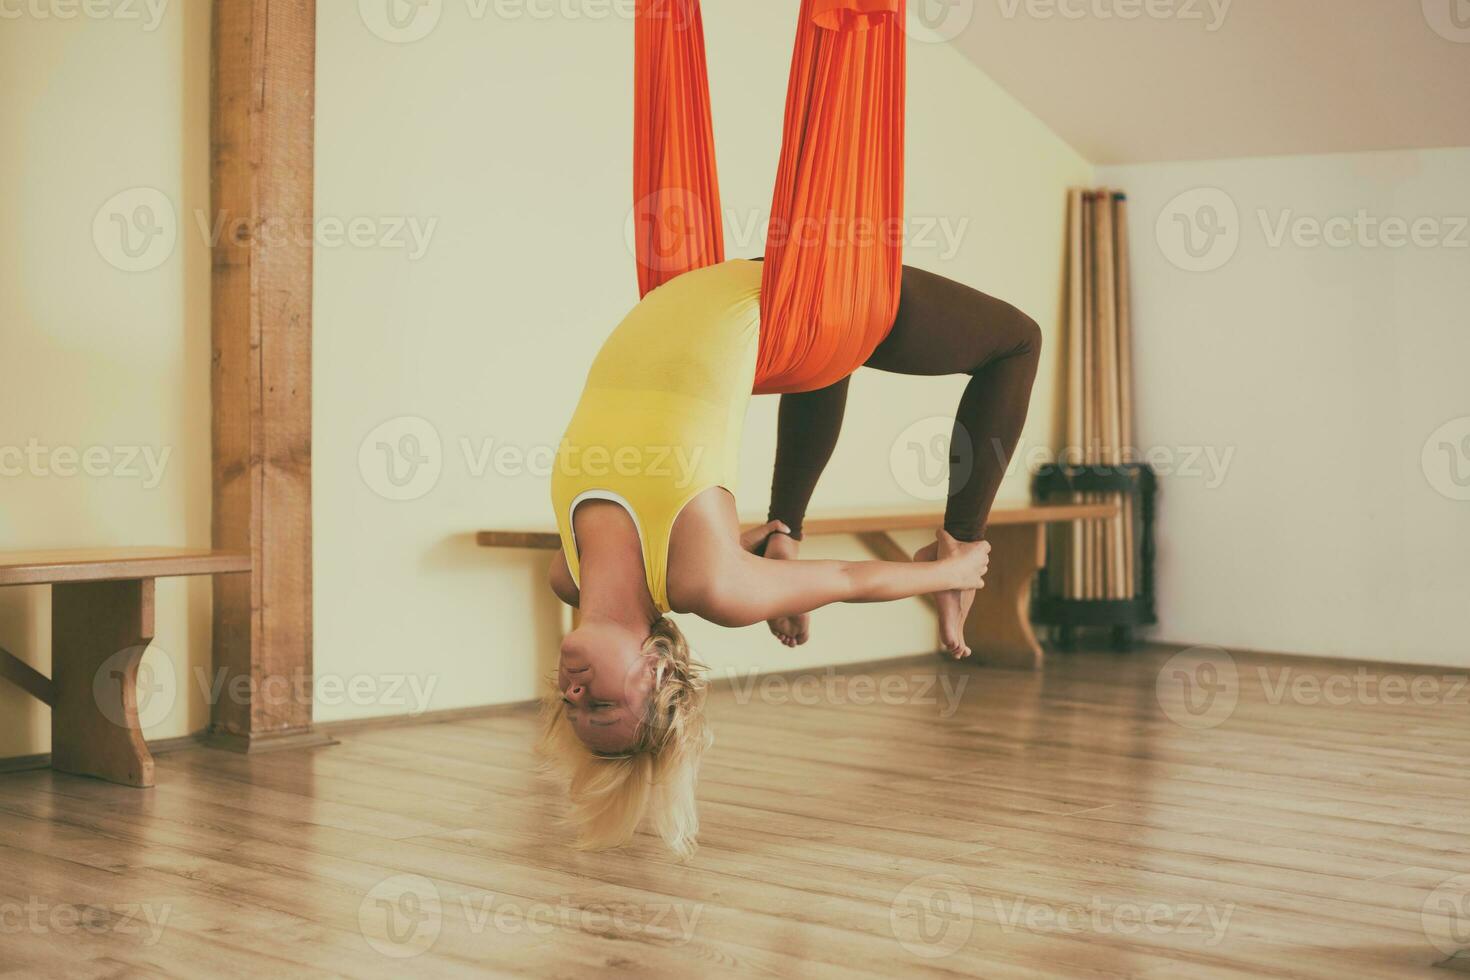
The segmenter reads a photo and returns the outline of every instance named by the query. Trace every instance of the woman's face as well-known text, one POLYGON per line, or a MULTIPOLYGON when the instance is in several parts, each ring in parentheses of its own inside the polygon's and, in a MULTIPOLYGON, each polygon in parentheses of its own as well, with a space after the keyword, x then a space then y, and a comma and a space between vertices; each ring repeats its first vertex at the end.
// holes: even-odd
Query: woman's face
POLYGON ((581 742, 598 754, 617 754, 633 749, 654 687, 654 656, 642 650, 648 636, 611 623, 584 623, 563 638, 557 680, 568 719, 581 742))

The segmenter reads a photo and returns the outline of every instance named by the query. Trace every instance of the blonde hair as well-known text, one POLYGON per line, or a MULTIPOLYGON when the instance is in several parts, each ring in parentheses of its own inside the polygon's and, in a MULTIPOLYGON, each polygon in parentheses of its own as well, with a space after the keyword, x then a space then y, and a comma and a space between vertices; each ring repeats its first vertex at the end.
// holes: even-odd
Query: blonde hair
POLYGON ((663 617, 654 622, 642 651, 655 657, 655 684, 634 745, 625 753, 607 756, 593 752, 575 734, 554 678, 543 703, 543 731, 538 747, 548 770, 567 780, 572 809, 570 820, 577 832, 580 848, 603 849, 628 843, 646 814, 655 832, 682 858, 694 854, 698 829, 695 790, 700 759, 712 740, 705 723, 706 668, 693 658, 684 635, 670 619, 663 617))

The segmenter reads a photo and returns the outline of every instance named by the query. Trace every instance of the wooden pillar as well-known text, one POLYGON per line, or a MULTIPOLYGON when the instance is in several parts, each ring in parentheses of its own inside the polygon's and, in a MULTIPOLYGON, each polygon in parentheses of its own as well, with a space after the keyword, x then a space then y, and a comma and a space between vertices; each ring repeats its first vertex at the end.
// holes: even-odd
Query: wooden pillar
POLYGON ((221 234, 213 249, 212 340, 213 546, 249 552, 254 563, 252 575, 214 578, 214 658, 223 681, 212 711, 212 733, 218 743, 246 751, 312 741, 311 339, 313 240, 315 0, 214 0, 211 145, 212 224, 221 234))

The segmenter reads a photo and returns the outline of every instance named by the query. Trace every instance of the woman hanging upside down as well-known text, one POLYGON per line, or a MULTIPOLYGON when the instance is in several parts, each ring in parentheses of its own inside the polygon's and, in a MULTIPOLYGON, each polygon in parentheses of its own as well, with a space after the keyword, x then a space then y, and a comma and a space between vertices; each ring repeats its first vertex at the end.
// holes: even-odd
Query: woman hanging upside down
POLYGON ((947 652, 964 657, 963 616, 989 565, 984 523, 1024 421, 1041 345, 1036 325, 1012 307, 940 277, 902 266, 899 240, 803 232, 808 227, 879 227, 902 213, 903 0, 803 0, 766 262, 723 259, 698 0, 639 0, 635 191, 656 219, 640 226, 639 269, 644 298, 613 332, 595 360, 560 449, 552 479, 552 498, 563 544, 550 573, 554 592, 581 612, 578 625, 565 637, 547 706, 542 752, 569 779, 574 818, 584 847, 626 843, 646 814, 665 843, 682 855, 692 852, 697 831, 694 791, 699 760, 710 739, 704 724, 704 672, 667 613, 677 610, 732 628, 767 621, 785 643, 804 642, 809 611, 835 602, 876 602, 937 593, 947 652), (973 474, 952 482, 944 527, 913 562, 794 561, 805 507, 838 438, 848 376, 862 364, 907 375, 970 374, 954 435, 975 445, 973 474), (751 393, 783 393, 771 521, 742 536, 734 498, 741 431, 751 393), (666 224, 670 194, 677 198, 680 221, 672 245, 666 224))

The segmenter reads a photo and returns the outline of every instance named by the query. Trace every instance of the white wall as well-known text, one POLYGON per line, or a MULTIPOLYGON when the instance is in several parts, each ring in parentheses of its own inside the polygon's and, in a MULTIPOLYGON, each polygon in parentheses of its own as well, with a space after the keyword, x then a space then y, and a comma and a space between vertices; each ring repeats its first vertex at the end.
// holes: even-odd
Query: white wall
MULTIPOLYGON (((415 260, 403 248, 320 248, 317 257, 315 336, 316 658, 319 679, 415 673, 437 685, 430 709, 527 699, 555 659, 559 614, 544 584, 544 556, 476 549, 471 535, 477 527, 548 525, 550 517, 545 476, 471 470, 462 446, 555 447, 599 343, 636 299, 636 279, 624 227, 631 204, 632 24, 623 18, 473 19, 473 5, 447 4, 433 31, 411 43, 387 43, 363 25, 355 3, 319 4, 317 206, 321 218, 406 217, 435 228, 426 252, 415 260), (379 441, 396 448, 404 434, 418 436, 424 486, 406 488, 416 499, 389 500, 379 441)), ((1091 180, 1091 167, 949 47, 912 41, 909 104, 909 212, 963 233, 953 256, 920 241, 906 259, 1014 301, 1052 331, 1058 319, 1065 188, 1091 180)), ((759 254, 761 237, 740 234, 770 206, 795 17, 780 4, 706 4, 715 121, 732 257, 759 254)), ((889 468, 889 446, 910 423, 954 411, 962 381, 859 376, 852 395, 848 430, 816 505, 912 502, 889 468)), ((690 635, 712 666, 775 669, 895 656, 933 649, 933 617, 917 603, 824 610, 812 645, 792 654, 758 628, 734 633, 692 625, 690 635)), ((760 398, 750 417, 744 457, 742 507, 755 514, 766 506, 777 400, 760 398)), ((394 713, 405 707, 370 698, 318 704, 322 720, 394 713)), ((1050 432, 1054 357, 1049 355, 1038 390, 1032 432, 1050 432)), ((809 554, 862 557, 850 541, 818 541, 809 554)))
POLYGON ((1209 447, 1220 457, 1234 452, 1222 476, 1174 474, 1162 480, 1159 570, 1161 638, 1264 650, 1458 666, 1470 665, 1464 615, 1470 606, 1470 380, 1470 230, 1470 149, 1102 167, 1098 181, 1126 190, 1132 210, 1140 444, 1149 448, 1209 447), (1214 206, 1227 232, 1196 261, 1183 251, 1177 214, 1198 224, 1201 205, 1214 206), (1369 219, 1403 224, 1351 226, 1361 211, 1369 219), (1420 241, 1392 247, 1417 225, 1420 241), (1335 246, 1310 233, 1324 227, 1335 246))
MULTIPOLYGON (((152 544, 208 547, 210 537, 209 250, 192 217, 208 208, 209 10, 207 3, 89 5, 125 16, 104 18, 35 16, 48 5, 11 5, 21 15, 0 20, 0 304, 0 549, 152 544), (132 225, 136 257, 127 256, 115 218, 131 222, 141 204, 153 208, 154 224, 175 234, 146 238, 132 225)), ((206 582, 167 580, 158 584, 155 640, 143 664, 163 688, 141 704, 150 739, 182 735, 204 728, 210 715, 195 675, 210 666, 210 589, 206 582)), ((50 668, 49 588, 0 589, 0 644, 47 674, 50 668)), ((0 682, 0 758, 49 752, 49 709, 0 682)))

